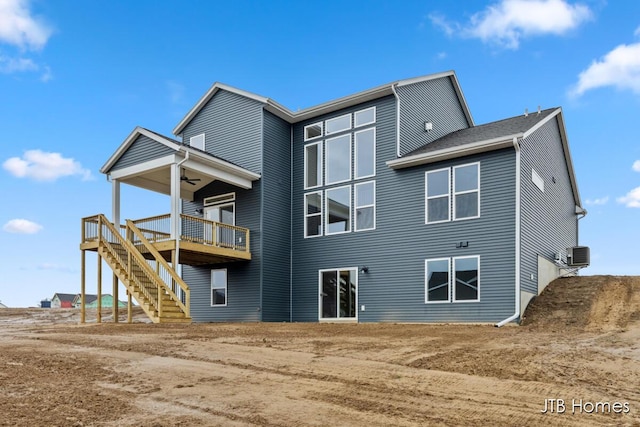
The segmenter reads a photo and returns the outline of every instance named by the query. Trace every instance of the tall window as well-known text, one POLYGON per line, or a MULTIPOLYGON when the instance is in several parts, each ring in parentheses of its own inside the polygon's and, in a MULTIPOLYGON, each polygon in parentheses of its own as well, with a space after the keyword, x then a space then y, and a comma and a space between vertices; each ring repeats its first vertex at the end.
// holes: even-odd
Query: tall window
POLYGON ((216 269, 211 271, 211 306, 227 306, 227 269, 216 269))
POLYGON ((480 300, 479 288, 480 284, 479 275, 480 256, 466 256, 449 258, 429 259, 425 261, 425 303, 472 302, 480 300))
POLYGON ((355 179, 363 178, 375 175, 375 128, 370 128, 365 130, 354 133, 355 143, 355 179))
POLYGON ((326 140, 325 144, 326 148, 325 167, 326 170, 325 185, 333 184, 350 180, 351 178, 351 134, 341 136, 326 140))
POLYGON ((304 175, 305 179, 304 186, 305 189, 314 188, 322 185, 322 142, 315 143, 306 145, 304 151, 304 175))
POLYGON ((425 223, 434 223, 475 218, 480 217, 480 163, 469 164, 426 172, 425 177, 426 196, 425 213, 425 223))

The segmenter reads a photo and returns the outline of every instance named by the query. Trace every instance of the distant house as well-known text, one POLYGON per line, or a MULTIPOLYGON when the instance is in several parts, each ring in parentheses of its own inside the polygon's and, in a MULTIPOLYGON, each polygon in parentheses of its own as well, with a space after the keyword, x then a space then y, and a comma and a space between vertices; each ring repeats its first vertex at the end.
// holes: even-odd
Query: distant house
MULTIPOLYGON (((101 298, 101 304, 102 308, 112 308, 114 303, 114 299, 112 295, 108 294, 104 294, 101 298)), ((87 299, 85 307, 88 308, 98 308, 98 300, 96 295, 91 295, 94 299, 87 299)), ((126 303, 121 301, 118 302, 118 307, 126 307, 126 303)), ((80 295, 78 295, 78 305, 75 307, 81 307, 80 302, 80 295)))
POLYGON ((3 308, 8 308, 8 307, 0 302, 0 309, 3 308))
POLYGON ((73 308, 73 302, 76 296, 76 294, 55 293, 51 301, 51 308, 73 308))
MULTIPOLYGON (((86 294, 85 297, 85 305, 87 306, 97 300, 97 295, 93 294, 86 294)), ((81 294, 76 294, 74 299, 71 305, 75 308, 80 308, 81 306, 81 294)), ((103 305, 104 307, 104 302, 103 305)))

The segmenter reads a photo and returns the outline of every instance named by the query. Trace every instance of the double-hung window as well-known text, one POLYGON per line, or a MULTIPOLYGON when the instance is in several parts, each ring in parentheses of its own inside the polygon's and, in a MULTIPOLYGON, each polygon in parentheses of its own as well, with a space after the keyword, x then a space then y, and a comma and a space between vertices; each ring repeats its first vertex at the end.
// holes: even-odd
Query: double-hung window
POLYGON ((426 172, 425 185, 426 189, 425 220, 427 224, 475 218, 480 217, 480 162, 463 165, 426 172))
POLYGON ((318 191, 311 193, 305 194, 305 199, 304 204, 305 214, 304 237, 312 237, 321 236, 323 231, 322 218, 322 191, 318 191))
POLYGON ((355 231, 361 231, 375 229, 375 181, 370 181, 368 182, 360 183, 355 185, 355 231))
POLYGON ((479 278, 480 270, 480 256, 465 256, 463 257, 429 259, 425 261, 425 303, 432 303, 465 302, 476 302, 480 300, 480 282, 479 278))

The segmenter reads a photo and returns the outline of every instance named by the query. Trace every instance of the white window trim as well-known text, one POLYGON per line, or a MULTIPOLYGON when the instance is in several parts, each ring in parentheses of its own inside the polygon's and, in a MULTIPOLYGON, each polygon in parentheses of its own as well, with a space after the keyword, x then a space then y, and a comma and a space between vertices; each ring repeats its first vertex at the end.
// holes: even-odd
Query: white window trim
POLYGON ((450 222, 452 217, 451 212, 451 168, 449 167, 429 171, 425 172, 425 192, 424 190, 425 198, 425 224, 436 224, 441 223, 450 222), (428 180, 429 174, 434 173, 441 172, 443 171, 447 171, 448 183, 448 194, 442 194, 435 196, 428 196, 428 180), (429 214, 428 201, 431 199, 446 197, 448 198, 448 208, 447 210, 448 214, 447 219, 436 221, 429 221, 429 214))
POLYGON ((210 279, 210 301, 211 307, 226 307, 228 303, 228 272, 226 268, 220 269, 212 269, 210 279), (225 290, 225 304, 213 304, 213 293, 214 289, 224 289, 220 286, 214 287, 213 284, 213 275, 215 271, 225 271, 225 284, 224 288, 225 290))
POLYGON ((191 137, 190 136, 189 145, 191 147, 196 148, 201 150, 204 151, 206 150, 206 142, 205 133, 200 133, 202 134, 195 135, 191 137), (195 146, 193 143, 193 140, 200 137, 202 137, 202 147, 195 146))
POLYGON ((325 210, 323 231, 325 236, 332 235, 345 234, 351 232, 353 227, 353 222, 352 217, 353 217, 352 194, 352 185, 347 185, 345 186, 335 187, 326 190, 324 199, 325 205, 325 210), (348 230, 336 232, 329 232, 329 219, 330 215, 329 206, 329 193, 334 190, 344 189, 346 187, 349 191, 349 198, 348 198, 350 206, 349 207, 349 226, 348 230))
POLYGON ((429 259, 425 259, 424 270, 424 282, 425 300, 425 304, 446 304, 451 303, 451 265, 452 263, 451 258, 431 258, 429 259), (447 261, 448 267, 448 280, 447 284, 448 288, 447 296, 447 300, 429 301, 428 276, 428 263, 437 261, 447 261))
POLYGON ((356 322, 358 321, 359 311, 359 280, 358 267, 347 267, 343 268, 335 268, 318 270, 318 288, 319 292, 318 305, 318 318, 319 322, 337 323, 344 322, 342 323, 356 322), (322 273, 334 271, 338 273, 346 270, 355 272, 356 298, 356 308, 355 312, 356 316, 352 318, 322 318, 322 273))
POLYGON ((480 277, 480 255, 474 255, 472 256, 465 256, 453 257, 450 268, 451 270, 450 277, 452 297, 452 302, 457 303, 471 303, 480 302, 480 293, 481 289, 480 284, 481 284, 480 277), (455 273, 456 269, 455 266, 457 260, 466 259, 471 259, 474 258, 477 260, 477 299, 471 300, 459 300, 456 298, 455 285, 455 273))
POLYGON ((232 192, 219 195, 208 197, 203 200, 203 206, 207 207, 217 205, 230 203, 235 201, 236 196, 236 192, 232 192))
POLYGON ((330 135, 335 134, 349 130, 350 130, 354 127, 352 127, 352 122, 351 113, 350 113, 339 116, 329 119, 325 120, 324 131, 325 129, 325 135, 330 135), (328 127, 328 123, 333 121, 337 121, 348 116, 349 118, 349 127, 338 130, 337 131, 329 132, 328 127))
POLYGON ((376 123, 376 106, 375 106, 354 112, 353 127, 356 128, 364 126, 371 124, 376 123), (363 113, 370 110, 373 110, 373 121, 368 122, 359 124, 357 124, 357 120, 356 118, 359 113, 363 113))
POLYGON ((307 144, 304 147, 304 189, 306 190, 321 187, 323 184, 324 177, 323 170, 324 163, 323 158, 324 160, 323 146, 322 141, 318 141, 313 143, 307 144), (314 186, 309 186, 307 182, 307 148, 314 145, 318 145, 318 157, 320 160, 320 170, 318 184, 314 186))
POLYGON ((324 176, 324 185, 327 186, 347 182, 352 180, 352 147, 353 142, 351 133, 343 135, 328 139, 325 140, 324 155, 324 167, 325 171, 324 176), (329 158, 328 154, 329 150, 329 144, 333 141, 339 139, 344 138, 348 136, 349 142, 349 175, 348 179, 344 179, 339 181, 328 182, 329 158))
POLYGON ((354 231, 357 232, 368 231, 377 229, 376 228, 376 180, 355 184, 354 189, 354 206, 353 210, 354 214, 354 231), (369 228, 358 229, 358 217, 357 213, 359 208, 367 208, 369 207, 373 207, 373 227, 369 228), (358 194, 357 187, 364 185, 368 185, 373 183, 373 204, 361 205, 358 204, 358 194))
POLYGON ((303 135, 304 141, 307 141, 322 137, 323 135, 324 128, 323 126, 323 122, 321 121, 322 122, 313 123, 309 125, 304 126, 303 135), (312 127, 314 126, 319 126, 320 128, 320 134, 316 136, 308 138, 307 135, 307 128, 312 127))
POLYGON ((373 128, 364 129, 353 133, 354 159, 354 179, 363 179, 376 176, 376 127, 371 127, 373 128), (368 131, 373 131, 373 174, 358 176, 358 150, 357 135, 368 131))
POLYGON ((532 181, 540 191, 544 193, 544 179, 538 174, 536 170, 532 168, 532 181))
POLYGON ((304 194, 303 206, 304 208, 304 238, 315 238, 323 236, 325 229, 323 214, 324 213, 323 206, 324 198, 323 191, 322 190, 318 191, 310 192, 304 194), (307 196, 311 195, 314 194, 320 194, 320 212, 315 214, 307 214, 307 196), (320 234, 314 235, 308 235, 307 222, 307 218, 314 216, 320 216, 320 223, 322 228, 320 234))
POLYGON ((480 184, 480 162, 473 162, 462 165, 459 165, 452 168, 452 176, 450 177, 451 193, 451 200, 453 205, 451 217, 453 221, 462 221, 467 220, 476 219, 480 217, 481 208, 480 203, 481 199, 480 194, 481 185, 480 184), (473 165, 477 165, 477 181, 478 185, 477 190, 470 190, 458 192, 455 191, 455 171, 460 168, 467 167, 473 165), (460 218, 456 218, 456 196, 459 195, 474 193, 477 192, 478 198, 478 208, 476 216, 460 218))

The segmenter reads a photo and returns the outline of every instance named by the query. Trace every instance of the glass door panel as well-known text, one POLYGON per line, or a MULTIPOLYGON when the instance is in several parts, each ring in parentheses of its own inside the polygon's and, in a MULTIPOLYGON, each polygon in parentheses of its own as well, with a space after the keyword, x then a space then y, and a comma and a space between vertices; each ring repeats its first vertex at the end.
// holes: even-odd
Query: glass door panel
POLYGON ((357 315, 357 298, 356 269, 347 269, 343 270, 333 270, 321 272, 320 279, 320 315, 321 319, 355 319, 357 315))

